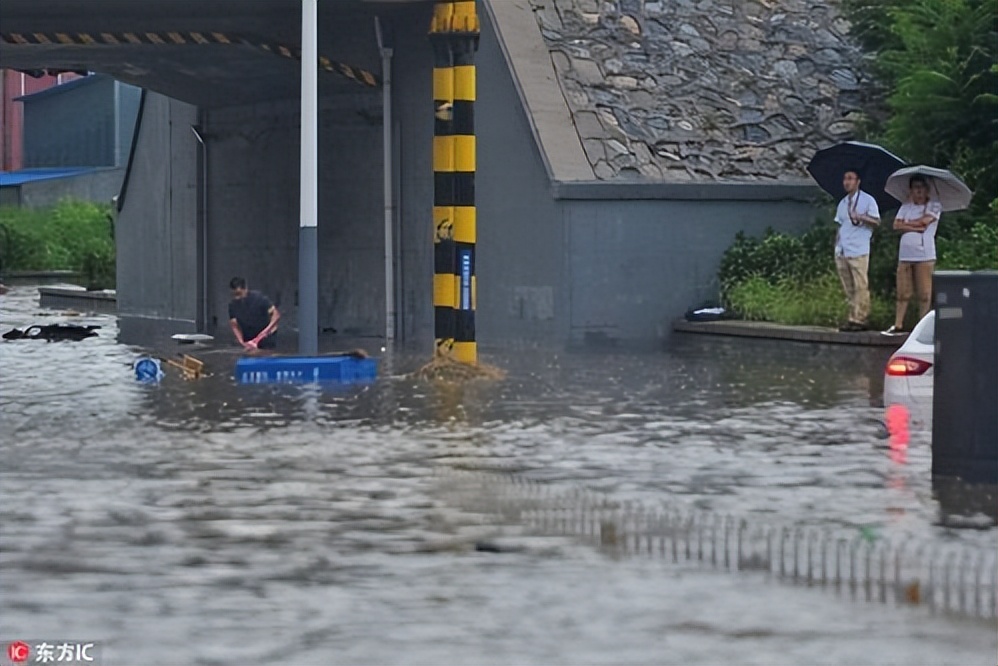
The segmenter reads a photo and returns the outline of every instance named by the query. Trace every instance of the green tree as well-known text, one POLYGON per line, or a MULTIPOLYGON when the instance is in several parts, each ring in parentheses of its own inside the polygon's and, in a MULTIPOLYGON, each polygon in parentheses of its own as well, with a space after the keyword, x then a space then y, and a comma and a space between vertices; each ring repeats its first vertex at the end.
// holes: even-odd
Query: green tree
POLYGON ((854 22, 854 33, 863 45, 876 53, 876 71, 887 91, 886 102, 889 112, 873 138, 881 141, 913 163, 924 163, 951 169, 962 176, 975 192, 973 212, 987 214, 989 204, 998 196, 998 105, 998 69, 995 65, 998 49, 998 0, 846 0, 845 8, 854 22))

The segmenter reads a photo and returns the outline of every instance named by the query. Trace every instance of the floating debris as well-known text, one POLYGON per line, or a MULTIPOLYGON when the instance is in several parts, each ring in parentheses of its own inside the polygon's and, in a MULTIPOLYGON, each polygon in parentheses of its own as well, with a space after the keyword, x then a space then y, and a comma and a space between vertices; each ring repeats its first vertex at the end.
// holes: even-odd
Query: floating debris
POLYGON ((182 344, 189 344, 209 342, 214 340, 213 336, 205 334, 175 334, 170 337, 182 344))
POLYGON ((143 357, 136 360, 133 367, 136 376, 136 380, 142 383, 157 383, 164 377, 159 360, 149 357, 143 357))
POLYGON ((479 380, 500 380, 505 378, 506 374, 503 370, 489 365, 480 363, 476 365, 467 364, 445 356, 438 356, 411 375, 418 380, 458 384, 479 380))
POLYGON ((185 380, 195 380, 203 377, 207 374, 203 371, 204 363, 198 359, 186 354, 180 354, 181 361, 177 361, 172 359, 163 359, 167 364, 180 370, 185 380))
POLYGON ((3 339, 7 340, 30 339, 40 339, 48 341, 79 341, 91 337, 97 337, 96 329, 101 327, 93 325, 83 326, 65 324, 55 324, 51 325, 33 325, 23 330, 13 329, 2 335, 3 339))

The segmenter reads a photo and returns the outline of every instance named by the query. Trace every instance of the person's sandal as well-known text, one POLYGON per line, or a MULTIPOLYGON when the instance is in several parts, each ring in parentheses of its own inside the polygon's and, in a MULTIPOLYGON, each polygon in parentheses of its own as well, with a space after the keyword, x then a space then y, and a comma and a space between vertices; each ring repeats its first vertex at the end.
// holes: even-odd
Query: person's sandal
POLYGON ((900 336, 905 335, 908 333, 902 329, 892 325, 887 329, 881 332, 882 335, 891 337, 896 336, 900 336))

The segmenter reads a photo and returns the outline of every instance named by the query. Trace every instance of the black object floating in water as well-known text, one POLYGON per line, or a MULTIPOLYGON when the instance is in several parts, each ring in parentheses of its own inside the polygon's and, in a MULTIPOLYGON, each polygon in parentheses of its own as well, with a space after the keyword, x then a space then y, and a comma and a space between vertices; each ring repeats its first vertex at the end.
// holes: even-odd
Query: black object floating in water
POLYGON ((22 330, 14 328, 1 336, 6 340, 29 339, 43 339, 47 341, 79 341, 91 337, 97 336, 96 330, 101 327, 92 325, 84 326, 61 324, 52 325, 34 325, 22 330))

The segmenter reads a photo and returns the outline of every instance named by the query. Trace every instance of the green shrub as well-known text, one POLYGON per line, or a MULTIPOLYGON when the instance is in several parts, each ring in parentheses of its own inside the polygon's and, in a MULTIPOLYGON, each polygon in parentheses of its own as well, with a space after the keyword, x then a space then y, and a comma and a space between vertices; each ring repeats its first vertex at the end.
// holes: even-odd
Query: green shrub
MULTIPOLYGON (((734 286, 728 294, 728 301, 731 307, 746 319, 796 325, 837 326, 846 319, 847 305, 841 284, 836 274, 827 273, 804 282, 786 279, 773 283, 759 276, 750 278, 734 286)), ((869 322, 872 327, 885 328, 893 322, 894 312, 893 300, 874 293, 871 297, 871 313, 869 322)))
POLYGON ((807 280, 834 269, 833 254, 835 227, 831 222, 819 222, 802 236, 797 237, 784 234, 768 229, 762 239, 750 238, 740 231, 736 236, 734 244, 722 255, 719 276, 723 296, 732 287, 754 276, 760 276, 773 285, 783 279, 807 280))
POLYGON ((80 270, 84 278, 86 287, 91 290, 97 290, 115 288, 116 260, 114 248, 100 247, 88 250, 84 253, 80 270))
POLYGON ((998 198, 991 203, 991 213, 982 218, 969 215, 958 216, 951 221, 944 217, 940 225, 940 232, 937 239, 937 268, 971 270, 994 269, 998 268, 998 198))
POLYGON ((113 286, 115 246, 111 233, 108 207, 92 203, 67 200, 50 209, 0 208, 0 260, 3 270, 71 270, 83 273, 91 285, 113 286))
MULTIPOLYGON (((722 301, 728 307, 746 318, 798 325, 835 325, 844 321, 846 314, 844 296, 834 265, 835 223, 819 222, 799 237, 768 231, 762 239, 750 238, 740 232, 722 258, 719 274, 722 301)), ((983 217, 966 214, 955 215, 945 214, 937 235, 938 269, 998 269, 998 220, 993 214, 983 217)), ((872 303, 871 326, 890 325, 895 294, 899 234, 890 227, 894 215, 885 215, 883 224, 873 232, 868 276, 872 303)))

